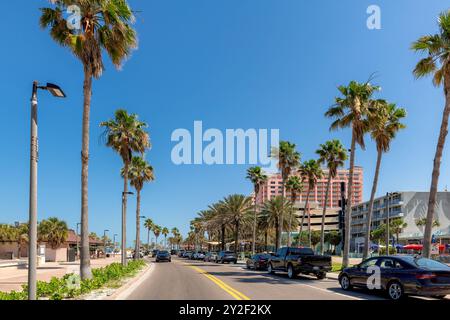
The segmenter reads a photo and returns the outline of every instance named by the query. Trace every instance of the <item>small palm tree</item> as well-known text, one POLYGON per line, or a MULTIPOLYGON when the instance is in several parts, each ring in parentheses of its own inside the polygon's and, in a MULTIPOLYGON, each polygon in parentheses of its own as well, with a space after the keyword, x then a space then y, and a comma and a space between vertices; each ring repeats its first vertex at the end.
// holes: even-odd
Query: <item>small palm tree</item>
POLYGON ((319 157, 318 161, 320 165, 325 165, 328 169, 328 175, 327 184, 324 203, 323 204, 323 208, 321 230, 320 251, 323 256, 324 251, 325 229, 325 223, 326 211, 328 203, 329 192, 331 185, 331 181, 337 176, 337 172, 338 168, 343 167, 348 157, 347 151, 338 139, 325 142, 327 143, 320 145, 320 149, 316 151, 319 157))
MULTIPOLYGON (((275 148, 272 152, 273 157, 278 160, 278 169, 280 170, 282 179, 282 198, 285 199, 286 187, 285 189, 286 182, 290 175, 295 170, 299 167, 300 163, 301 154, 296 150, 296 145, 287 141, 280 141, 279 148, 275 148)), ((283 222, 280 220, 279 228, 278 232, 280 236, 278 237, 276 245, 276 249, 281 248, 283 222)), ((283 200, 282 204, 285 202, 283 200)), ((283 219, 283 217, 280 218, 283 219)))
MULTIPOLYGON (((292 202, 286 199, 281 196, 276 196, 263 204, 260 216, 260 219, 262 223, 262 227, 266 230, 266 248, 267 246, 267 235, 271 230, 275 230, 275 247, 278 242, 279 244, 279 239, 281 236, 279 224, 282 223, 284 224, 284 228, 288 229, 288 217, 292 210, 292 202)), ((294 224, 297 220, 295 218, 294 224)))
POLYGON ((153 219, 147 218, 144 223, 144 226, 147 230, 147 241, 148 251, 150 248, 150 232, 153 228, 154 224, 152 220, 153 219))
POLYGON ((291 245, 292 219, 292 214, 295 210, 295 204, 299 196, 303 190, 303 184, 299 176, 290 176, 286 183, 286 190, 290 192, 291 193, 292 209, 291 213, 289 215, 288 222, 289 220, 288 233, 288 239, 287 244, 289 248, 291 245))
POLYGON ((162 230, 161 226, 157 225, 154 225, 152 230, 155 236, 156 240, 156 245, 158 245, 158 238, 160 235, 162 230))
POLYGON ((351 127, 352 131, 349 176, 347 189, 347 211, 345 214, 345 232, 344 239, 343 268, 348 267, 349 263, 349 259, 351 215, 353 196, 353 185, 356 143, 365 150, 364 136, 368 129, 368 125, 367 116, 369 112, 369 107, 372 100, 372 95, 381 88, 374 86, 369 82, 361 83, 352 80, 348 86, 340 86, 338 89, 341 95, 335 99, 335 103, 324 115, 335 120, 329 129, 334 130, 341 128, 351 127))
POLYGON ((450 111, 450 10, 440 14, 439 19, 439 33, 422 37, 412 44, 412 50, 418 52, 425 53, 427 57, 419 61, 414 70, 414 74, 416 78, 424 77, 429 75, 433 75, 433 84, 437 87, 443 85, 446 102, 443 113, 440 131, 435 154, 427 213, 427 217, 424 234, 423 257, 431 258, 431 243, 432 237, 433 219, 436 201, 442 155, 448 132, 448 127, 450 111))
POLYGON ((163 235, 165 239, 165 247, 167 247, 167 236, 169 233, 169 229, 166 227, 164 227, 161 232, 163 235))
MULTIPOLYGON (((174 227, 171 230, 172 236, 173 234, 174 244, 177 244, 178 242, 178 240, 180 236, 180 232, 178 228, 174 227)), ((179 249, 178 247, 175 248, 179 249)))
POLYGON ((106 137, 106 145, 118 153, 121 157, 125 167, 121 170, 124 181, 123 198, 122 235, 122 264, 126 266, 126 220, 127 200, 128 188, 129 168, 132 157, 132 152, 144 153, 146 149, 150 147, 149 135, 145 130, 147 124, 138 120, 137 114, 129 114, 124 110, 120 109, 115 112, 115 118, 100 124, 100 126, 105 128, 104 136, 106 137))
POLYGON ((307 213, 308 219, 308 233, 309 245, 311 248, 311 239, 312 235, 311 224, 311 218, 309 202, 311 193, 315 188, 317 184, 318 179, 319 179, 323 176, 323 172, 318 161, 314 160, 309 160, 302 164, 300 168, 300 173, 302 177, 302 180, 306 180, 308 185, 308 191, 303 214, 300 227, 300 233, 302 233, 302 228, 304 224, 304 218, 307 213))
POLYGON ((69 49, 71 53, 81 61, 84 70, 82 133, 82 164, 81 231, 81 251, 80 272, 82 280, 91 278, 88 219, 88 177, 90 108, 92 93, 92 80, 100 78, 104 70, 102 50, 106 52, 115 66, 120 69, 123 61, 129 57, 132 50, 137 47, 137 38, 136 33, 132 26, 134 22, 134 15, 126 0, 91 0, 55 1, 51 0, 52 5, 41 9, 40 26, 45 29, 49 27, 51 38, 58 44, 69 49), (70 5, 75 5, 80 8, 81 20, 81 29, 77 30, 69 27, 68 21, 64 18, 64 14, 70 5))
POLYGON ((48 243, 53 249, 59 248, 62 244, 66 242, 68 235, 68 227, 66 222, 62 221, 55 217, 54 217, 41 221, 38 226, 38 233, 40 238, 39 241, 48 243))
MULTIPOLYGON (((135 259, 139 259, 140 245, 140 220, 141 196, 141 192, 145 183, 153 181, 155 180, 154 174, 153 167, 149 165, 147 161, 142 157, 134 156, 131 161, 130 165, 129 172, 130 185, 134 187, 137 194, 136 198, 137 202, 136 207, 136 230, 135 253, 135 259)), ((125 174, 125 167, 122 170, 122 178, 125 174)))
POLYGON ((252 198, 242 195, 235 194, 227 197, 222 201, 223 209, 228 217, 228 221, 234 224, 234 252, 237 254, 239 242, 239 233, 241 224, 248 222, 249 215, 252 209, 252 198))
POLYGON ((398 131, 406 127, 401 121, 406 115, 406 111, 401 108, 397 108, 395 104, 390 104, 383 100, 376 100, 373 103, 369 116, 369 120, 371 135, 372 139, 375 141, 377 150, 377 160, 371 195, 367 217, 365 239, 363 255, 363 259, 368 258, 370 247, 370 240, 372 217, 374 201, 377 188, 378 181, 382 157, 383 153, 387 153, 390 149, 391 142, 395 138, 398 131))
POLYGON ((252 182, 254 190, 254 212, 253 227, 252 250, 252 254, 255 254, 256 244, 256 230, 257 224, 258 206, 257 202, 260 190, 262 185, 267 181, 268 177, 262 171, 261 167, 252 167, 247 170, 247 178, 252 182))

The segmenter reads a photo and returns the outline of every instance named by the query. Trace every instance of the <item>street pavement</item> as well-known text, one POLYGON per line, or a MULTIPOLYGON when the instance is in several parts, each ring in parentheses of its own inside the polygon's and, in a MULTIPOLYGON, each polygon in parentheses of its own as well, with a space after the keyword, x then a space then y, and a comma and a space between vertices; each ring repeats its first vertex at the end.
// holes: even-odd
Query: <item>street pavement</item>
POLYGON ((318 281, 315 277, 303 276, 291 280, 283 273, 272 275, 262 271, 247 270, 243 264, 219 264, 181 259, 173 257, 171 262, 154 263, 146 276, 131 292, 125 299, 132 300, 227 300, 233 299, 238 300, 384 300, 383 295, 370 293, 360 290, 348 292, 342 290, 335 278, 329 278, 318 281))

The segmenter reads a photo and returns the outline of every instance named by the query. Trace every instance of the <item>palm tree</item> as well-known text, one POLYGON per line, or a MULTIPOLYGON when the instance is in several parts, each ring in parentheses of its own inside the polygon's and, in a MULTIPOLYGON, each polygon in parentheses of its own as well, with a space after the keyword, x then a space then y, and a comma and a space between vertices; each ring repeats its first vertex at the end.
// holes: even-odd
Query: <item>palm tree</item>
POLYGON ((315 152, 319 155, 318 163, 321 165, 326 165, 328 172, 327 186, 326 188, 325 199, 323 205, 322 222, 321 227, 320 248, 320 252, 323 256, 324 251, 325 233, 325 223, 326 211, 328 203, 329 193, 331 185, 331 181, 337 176, 337 172, 338 168, 343 167, 348 157, 347 151, 344 147, 339 140, 332 140, 325 143, 326 144, 321 144, 319 149, 315 152))
POLYGON ((375 141, 377 150, 377 159, 374 179, 373 182, 367 217, 366 229, 363 256, 363 260, 368 257, 370 248, 370 240, 372 217, 374 201, 377 188, 378 181, 382 157, 382 155, 390 150, 390 144, 395 137, 398 131, 406 127, 405 125, 400 122, 406 115, 405 109, 397 108, 395 104, 390 104, 383 100, 377 100, 373 102, 373 107, 369 115, 370 130, 372 139, 375 141))
POLYGON ((309 160, 302 164, 300 168, 300 173, 302 177, 302 180, 306 180, 308 185, 308 191, 305 203, 304 211, 301 222, 300 229, 300 234, 303 228, 305 215, 307 214, 308 218, 308 223, 309 245, 311 248, 311 239, 312 235, 311 224, 311 218, 309 202, 311 193, 315 188, 317 184, 318 179, 319 179, 323 176, 323 172, 318 161, 314 160, 309 160))
POLYGON ((261 167, 252 167, 247 170, 247 178, 252 182, 254 189, 254 216, 253 227, 252 250, 252 254, 255 254, 256 244, 256 229, 257 225, 258 203, 258 198, 261 186, 267 181, 268 177, 262 171, 261 167))
MULTIPOLYGON (((286 199, 281 196, 277 196, 263 203, 260 218, 262 223, 262 227, 266 230, 266 238, 267 236, 267 231, 271 229, 275 231, 275 245, 279 242, 279 238, 281 237, 280 228, 279 224, 284 223, 284 228, 288 229, 288 221, 287 217, 292 211, 292 202, 286 199)), ((297 221, 295 218, 294 223, 297 221)))
MULTIPOLYGON (((173 234, 174 243, 177 243, 177 241, 180 235, 180 232, 178 228, 174 227, 171 230, 172 236, 173 234)), ((178 247, 175 248, 179 249, 178 247)))
POLYGON ((390 231, 396 235, 396 242, 399 243, 399 237, 403 230, 408 226, 406 222, 405 222, 403 218, 396 218, 391 221, 390 224, 389 229, 390 227, 390 231))
POLYGON ((154 224, 152 220, 153 219, 147 218, 144 222, 144 226, 147 230, 147 242, 148 250, 150 250, 150 232, 153 228, 154 224))
POLYGON ((134 15, 126 0, 80 0, 66 1, 51 1, 52 6, 41 9, 40 26, 44 28, 49 28, 52 39, 61 46, 66 47, 81 61, 84 70, 82 137, 82 159, 81 214, 81 250, 80 273, 83 280, 92 278, 90 263, 88 216, 88 176, 90 107, 92 92, 92 78, 99 79, 104 69, 102 54, 103 49, 107 53, 113 63, 117 68, 121 67, 123 61, 129 57, 132 50, 137 47, 136 31, 130 26, 134 23, 134 15), (70 29, 64 15, 69 5, 75 5, 80 8, 81 18, 81 30, 70 29))
POLYGON ((118 153, 121 157, 125 167, 122 170, 122 176, 124 180, 123 201, 122 230, 122 264, 127 265, 126 254, 126 218, 127 202, 128 188, 129 168, 132 157, 132 152, 144 153, 146 149, 150 147, 149 135, 145 130, 147 124, 138 120, 137 114, 128 114, 126 110, 119 109, 115 113, 115 119, 100 123, 100 126, 105 127, 104 135, 106 138, 106 145, 118 153))
POLYGON ((226 236, 227 226, 229 222, 229 217, 226 213, 225 207, 223 203, 224 202, 219 202, 213 204, 209 206, 209 210, 212 212, 213 216, 212 221, 217 225, 220 230, 220 235, 221 251, 224 251, 225 249, 226 236))
POLYGON ((48 243, 53 249, 59 248, 62 244, 66 242, 68 235, 68 227, 66 222, 62 221, 55 217, 54 217, 41 221, 38 226, 39 241, 48 243))
MULTIPOLYGON (((273 157, 278 160, 278 169, 280 170, 282 179, 282 198, 285 199, 285 193, 286 191, 285 186, 286 182, 292 171, 298 167, 300 163, 301 154, 296 151, 296 145, 287 141, 280 141, 279 148, 275 148, 272 152, 273 157)), ((280 221, 279 228, 278 232, 280 236, 278 237, 276 245, 276 249, 281 248, 282 235, 282 228, 284 222, 280 221)), ((283 200, 282 204, 285 202, 283 200)), ((283 219, 283 217, 280 218, 283 219)))
POLYGON ((288 239, 287 244, 289 248, 291 246, 291 242, 292 220, 292 214, 295 210, 295 204, 297 200, 299 195, 303 190, 303 185, 301 180, 300 177, 296 176, 290 176, 286 183, 286 190, 290 192, 291 193, 292 209, 291 213, 289 215, 288 237, 288 239))
POLYGON ((347 211, 345 214, 345 227, 343 261, 343 267, 348 267, 349 261, 351 215, 353 196, 353 185, 356 143, 365 150, 364 136, 368 129, 368 124, 367 117, 372 95, 381 88, 374 86, 369 82, 361 83, 352 80, 348 86, 340 86, 338 89, 342 97, 337 97, 334 104, 324 115, 335 120, 329 129, 334 130, 344 128, 351 127, 352 131, 349 176, 347 189, 347 211))
POLYGON ((224 211, 228 217, 229 221, 234 224, 234 252, 237 254, 239 242, 239 233, 241 224, 248 221, 249 215, 251 211, 252 207, 252 198, 241 195, 236 194, 226 197, 222 202, 224 211))
POLYGON ((158 245, 158 238, 160 235, 162 230, 161 226, 157 225, 154 225, 152 230, 155 236, 156 240, 156 245, 158 245))
POLYGON ((169 233, 169 229, 166 227, 164 227, 161 232, 164 236, 165 240, 165 247, 167 247, 167 236, 169 233))
MULTIPOLYGON (((145 183, 147 182, 154 181, 155 178, 153 169, 143 157, 134 156, 131 160, 128 175, 129 173, 130 185, 135 188, 137 194, 136 199, 137 199, 136 212, 136 230, 135 253, 135 259, 139 259, 140 245, 140 222, 141 192, 145 183)), ((126 176, 125 175, 125 168, 122 169, 122 177, 126 176)))
POLYGON ((430 259, 431 253, 432 227, 440 172, 440 168, 442 156, 448 132, 448 126, 450 111, 450 10, 440 14, 439 19, 439 34, 423 36, 412 44, 412 50, 427 54, 427 57, 419 61, 414 70, 414 74, 416 78, 424 77, 429 75, 433 75, 433 82, 436 87, 444 86, 444 92, 446 100, 442 118, 441 127, 435 154, 427 213, 427 219, 425 227, 424 236, 423 256, 430 259))

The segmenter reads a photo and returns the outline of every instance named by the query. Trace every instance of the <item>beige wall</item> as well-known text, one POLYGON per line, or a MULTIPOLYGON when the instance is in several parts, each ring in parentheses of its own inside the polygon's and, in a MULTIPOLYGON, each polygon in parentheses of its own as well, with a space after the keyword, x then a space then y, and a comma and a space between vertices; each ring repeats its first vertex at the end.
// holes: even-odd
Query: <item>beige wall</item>
MULTIPOLYGON (((10 252, 14 252, 14 258, 18 258, 18 244, 14 242, 0 242, 0 259, 5 257, 4 256, 4 255, 10 252)), ((27 257, 28 255, 27 256, 28 249, 26 244, 21 245, 20 256, 23 257, 27 257)))
POLYGON ((67 248, 63 248, 53 249, 50 247, 46 247, 46 261, 49 262, 66 262, 67 260, 67 248))

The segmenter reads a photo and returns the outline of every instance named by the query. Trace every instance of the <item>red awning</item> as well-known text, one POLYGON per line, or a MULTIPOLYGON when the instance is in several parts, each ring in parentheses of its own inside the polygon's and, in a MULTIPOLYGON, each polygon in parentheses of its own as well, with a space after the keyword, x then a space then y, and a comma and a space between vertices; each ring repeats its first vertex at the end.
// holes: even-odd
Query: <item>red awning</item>
MULTIPOLYGON (((419 244, 408 244, 410 245, 406 245, 401 249, 410 250, 421 250, 423 249, 423 245, 419 244)), ((439 245, 439 250, 442 251, 445 249, 445 245, 441 244, 443 245, 439 245)))

